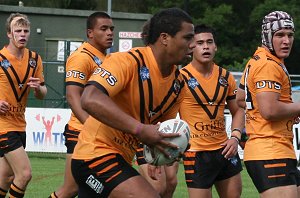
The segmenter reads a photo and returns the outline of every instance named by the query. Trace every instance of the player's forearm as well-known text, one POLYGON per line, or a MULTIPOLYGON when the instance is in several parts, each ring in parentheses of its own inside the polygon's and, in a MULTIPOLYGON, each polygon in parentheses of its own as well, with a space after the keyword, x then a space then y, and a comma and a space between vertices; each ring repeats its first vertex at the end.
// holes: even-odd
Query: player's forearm
POLYGON ((86 87, 81 98, 81 105, 84 110, 90 115, 94 117, 94 118, 111 127, 127 133, 136 134, 136 129, 140 122, 131 116, 126 113, 117 105, 114 102, 111 98, 104 93, 100 91, 95 89, 91 89, 92 84, 91 86, 86 87))
POLYGON ((46 86, 39 86, 39 87, 34 89, 34 95, 36 98, 41 100, 44 99, 45 95, 47 94, 47 90, 46 86))

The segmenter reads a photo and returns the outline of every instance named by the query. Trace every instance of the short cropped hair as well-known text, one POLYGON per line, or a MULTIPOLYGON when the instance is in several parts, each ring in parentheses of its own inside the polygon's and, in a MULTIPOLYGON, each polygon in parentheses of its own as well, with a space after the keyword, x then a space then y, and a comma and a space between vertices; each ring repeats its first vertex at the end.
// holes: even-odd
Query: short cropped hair
POLYGON ((148 45, 149 43, 148 38, 149 32, 150 20, 147 20, 143 25, 142 27, 141 38, 143 42, 144 45, 148 45))
POLYGON ((186 12, 181 9, 177 8, 167 8, 169 9, 164 9, 155 14, 150 20, 149 32, 148 39, 149 44, 154 44, 157 40, 159 37, 161 33, 166 33, 173 37, 181 30, 183 21, 184 22, 191 23, 192 25, 192 19, 186 12))
POLYGON ((194 33, 196 34, 205 33, 211 33, 213 36, 214 40, 216 40, 216 35, 215 30, 211 27, 204 24, 199 24, 201 25, 196 25, 194 29, 194 33))
POLYGON ((92 14, 87 18, 87 23, 85 24, 87 24, 86 28, 89 29, 93 29, 96 24, 98 18, 112 19, 111 18, 107 13, 103 12, 102 12, 98 11, 100 12, 95 12, 92 14))
POLYGON ((6 23, 6 29, 7 33, 11 33, 11 25, 12 21, 16 18, 20 18, 15 21, 16 25, 21 26, 26 26, 30 27, 30 22, 27 16, 27 15, 22 14, 18 13, 11 13, 9 17, 7 18, 6 23))

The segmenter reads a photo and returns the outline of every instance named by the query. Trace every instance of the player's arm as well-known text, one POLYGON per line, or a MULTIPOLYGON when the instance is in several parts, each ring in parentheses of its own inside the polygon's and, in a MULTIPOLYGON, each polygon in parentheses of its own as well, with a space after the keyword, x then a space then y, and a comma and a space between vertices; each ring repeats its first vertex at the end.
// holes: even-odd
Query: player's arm
POLYGON ((291 117, 291 118, 296 117, 300 114, 300 104, 299 102, 295 103, 285 103, 280 101, 280 94, 276 92, 271 92, 267 91, 269 92, 261 92, 257 93, 256 97, 259 111, 263 118, 270 121, 275 121, 280 120, 284 118, 291 117))
POLYGON ((239 107, 243 109, 247 108, 246 107, 245 96, 245 91, 243 89, 239 88, 238 88, 236 96, 236 102, 239 107))
POLYGON ((240 108, 237 104, 236 99, 230 99, 232 100, 227 100, 227 104, 228 108, 229 109, 232 116, 231 131, 232 129, 231 136, 224 144, 221 145, 225 146, 225 147, 222 152, 225 158, 229 158, 235 156, 238 150, 238 146, 239 142, 241 139, 241 132, 244 127, 245 117, 244 109, 240 108))
POLYGON ((29 81, 27 84, 31 89, 32 87, 34 91, 34 95, 36 98, 41 100, 44 99, 45 95, 47 94, 47 90, 46 86, 41 84, 40 78, 35 77, 31 77, 30 76, 29 81))
POLYGON ((151 147, 155 147, 167 155, 164 149, 166 147, 170 147, 177 148, 177 146, 168 142, 163 138, 174 137, 180 136, 179 134, 169 133, 170 134, 158 132, 159 125, 151 125, 143 124, 123 111, 108 95, 104 88, 95 87, 102 86, 98 84, 96 85, 90 85, 86 86, 83 92, 81 99, 81 103, 82 107, 85 111, 96 119, 107 125, 119 130, 123 132, 130 133, 134 135, 142 142, 147 145, 151 147))
POLYGON ((69 105, 72 111, 78 120, 82 123, 84 123, 88 117, 89 116, 87 112, 82 109, 80 100, 83 89, 81 86, 73 85, 67 85, 66 88, 66 98, 69 105))

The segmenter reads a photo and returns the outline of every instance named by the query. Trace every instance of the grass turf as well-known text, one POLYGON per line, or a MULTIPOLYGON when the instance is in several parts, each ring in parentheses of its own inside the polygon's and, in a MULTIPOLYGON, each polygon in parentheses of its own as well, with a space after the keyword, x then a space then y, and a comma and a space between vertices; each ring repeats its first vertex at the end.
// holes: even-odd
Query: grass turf
MULTIPOLYGON (((65 160, 65 154, 33 153, 29 153, 29 155, 32 167, 32 172, 33 176, 31 181, 26 191, 25 198, 46 198, 63 183, 64 172, 65 160)), ((242 181, 243 183, 242 198, 255 198, 260 197, 256 190, 244 167, 244 169, 242 172, 242 181)), ((178 184, 176 190, 174 194, 174 198, 188 198, 187 188, 185 182, 184 172, 182 163, 180 164, 180 168, 178 172, 178 184)), ((213 197, 217 198, 218 196, 214 188, 213 191, 213 197)))

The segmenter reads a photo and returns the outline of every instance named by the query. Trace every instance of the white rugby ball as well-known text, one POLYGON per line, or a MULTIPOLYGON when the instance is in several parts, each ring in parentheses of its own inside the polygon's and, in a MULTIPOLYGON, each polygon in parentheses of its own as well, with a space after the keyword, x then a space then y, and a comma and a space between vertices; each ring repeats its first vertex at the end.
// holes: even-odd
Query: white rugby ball
POLYGON ((177 145, 180 149, 167 148, 164 150, 171 155, 171 158, 168 158, 156 148, 152 149, 151 149, 146 145, 144 145, 144 152, 143 150, 144 157, 147 163, 157 166, 169 164, 173 163, 179 156, 180 154, 181 153, 185 151, 188 145, 190 137, 190 129, 187 123, 184 121, 180 119, 172 119, 164 121, 160 124, 159 131, 165 133, 179 133, 180 135, 179 137, 169 138, 164 139, 166 140, 173 144, 177 145))

